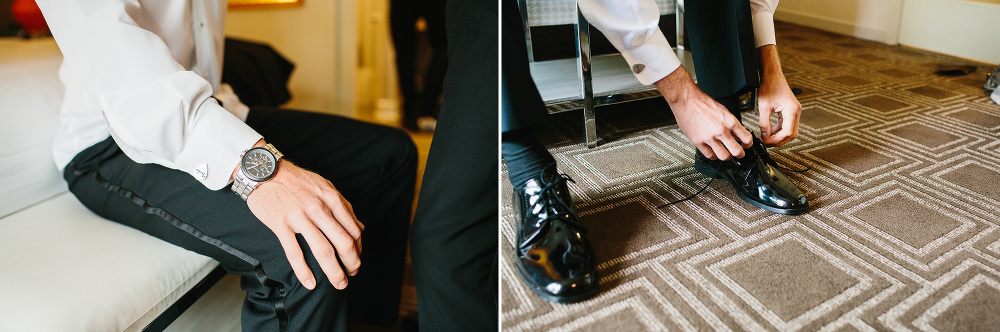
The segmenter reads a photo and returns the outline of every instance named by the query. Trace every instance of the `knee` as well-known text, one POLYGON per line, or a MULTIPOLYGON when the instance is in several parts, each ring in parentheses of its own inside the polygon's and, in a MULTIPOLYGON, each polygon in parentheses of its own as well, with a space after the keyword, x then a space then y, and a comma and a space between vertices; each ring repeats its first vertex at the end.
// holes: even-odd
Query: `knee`
POLYGON ((411 137, 404 131, 399 129, 391 128, 383 138, 381 144, 385 153, 386 175, 395 174, 399 174, 403 176, 415 178, 418 160, 418 151, 411 137))

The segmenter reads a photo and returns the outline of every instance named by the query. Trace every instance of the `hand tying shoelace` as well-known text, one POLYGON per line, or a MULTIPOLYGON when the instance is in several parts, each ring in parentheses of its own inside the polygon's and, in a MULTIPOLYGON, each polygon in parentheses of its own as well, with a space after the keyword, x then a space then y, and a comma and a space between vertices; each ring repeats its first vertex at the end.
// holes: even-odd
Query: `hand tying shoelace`
MULTIPOLYGON (((781 169, 796 173, 802 173, 811 170, 811 166, 807 166, 805 169, 798 170, 794 170, 780 165, 773 159, 770 156, 766 151, 755 151, 756 157, 764 159, 766 163, 781 169)), ((710 177, 709 181, 699 190, 695 193, 682 199, 666 203, 657 207, 659 209, 689 200, 699 195, 709 187, 716 178, 714 177, 710 177)), ((720 171, 722 165, 721 163, 715 166, 715 174, 720 171)), ((763 146, 758 147, 755 144, 754 149, 764 149, 763 146)))

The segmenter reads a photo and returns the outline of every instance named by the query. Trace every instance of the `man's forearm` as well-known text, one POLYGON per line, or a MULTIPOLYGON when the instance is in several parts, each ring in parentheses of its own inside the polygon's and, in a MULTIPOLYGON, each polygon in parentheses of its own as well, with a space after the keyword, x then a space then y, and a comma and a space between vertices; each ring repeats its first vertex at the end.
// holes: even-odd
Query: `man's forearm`
POLYGON ((680 66, 665 77, 655 82, 654 85, 657 89, 670 105, 674 105, 685 98, 688 93, 697 92, 697 87, 684 67, 680 66))
POLYGON ((767 83, 774 83, 774 80, 779 80, 784 83, 785 78, 783 74, 776 46, 772 44, 762 46, 757 49, 760 63, 762 84, 767 83))

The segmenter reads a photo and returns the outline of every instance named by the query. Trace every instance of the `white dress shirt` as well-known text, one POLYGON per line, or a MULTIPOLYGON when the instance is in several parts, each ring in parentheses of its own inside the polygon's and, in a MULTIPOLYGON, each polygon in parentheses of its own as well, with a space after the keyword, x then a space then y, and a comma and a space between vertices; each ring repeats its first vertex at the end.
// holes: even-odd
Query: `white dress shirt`
MULTIPOLYGON (((590 23, 604 34, 614 47, 619 50, 631 68, 642 68, 632 72, 642 84, 649 85, 665 77, 680 67, 681 63, 658 27, 659 11, 654 0, 577 0, 580 10, 590 23)), ((749 0, 750 4, 756 47, 775 44, 775 36, 772 16, 779 0, 749 0)))
POLYGON ((243 150, 251 148, 262 136, 244 123, 248 109, 239 100, 228 86, 220 84, 224 42, 224 23, 227 1, 209 0, 169 1, 161 0, 97 0, 74 1, 36 0, 64 57, 59 76, 65 87, 65 96, 60 112, 61 124, 54 143, 54 158, 61 171, 78 152, 111 136, 128 157, 139 163, 153 163, 189 173, 209 189, 218 190, 226 186, 243 150), (219 98, 226 107, 221 107, 212 95, 219 98))

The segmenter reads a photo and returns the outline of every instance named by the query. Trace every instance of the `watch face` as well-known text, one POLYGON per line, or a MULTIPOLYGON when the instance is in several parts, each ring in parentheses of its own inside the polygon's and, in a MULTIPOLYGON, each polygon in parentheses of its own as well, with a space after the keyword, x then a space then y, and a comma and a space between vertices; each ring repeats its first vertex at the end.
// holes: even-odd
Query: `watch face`
POLYGON ((252 148, 244 155, 241 166, 246 175, 252 180, 255 181, 260 182, 268 180, 274 175, 276 163, 275 156, 269 151, 263 148, 252 148))

